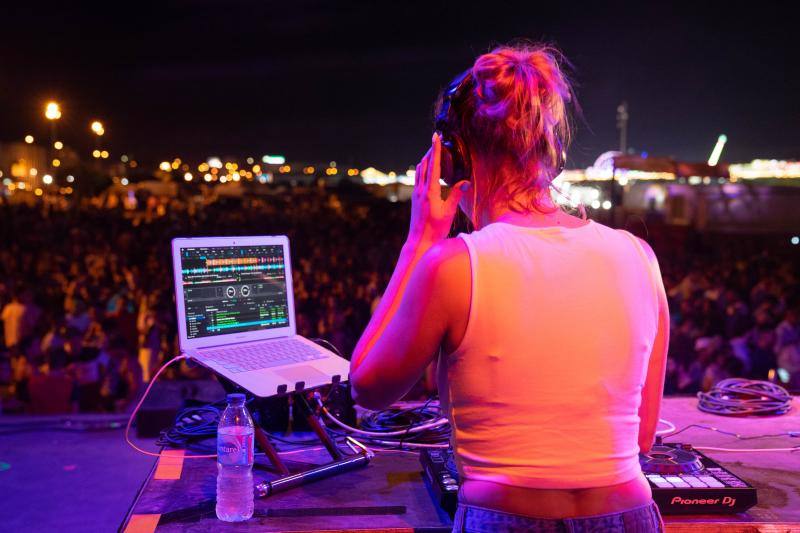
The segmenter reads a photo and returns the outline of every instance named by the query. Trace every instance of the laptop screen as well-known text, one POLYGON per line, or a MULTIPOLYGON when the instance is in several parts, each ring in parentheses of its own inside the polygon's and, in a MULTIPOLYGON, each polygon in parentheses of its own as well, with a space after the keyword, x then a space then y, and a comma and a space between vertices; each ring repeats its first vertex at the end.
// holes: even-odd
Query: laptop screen
POLYGON ((181 271, 187 335, 189 339, 266 329, 288 327, 290 323, 288 307, 284 257, 284 246, 278 245, 181 248, 181 271))

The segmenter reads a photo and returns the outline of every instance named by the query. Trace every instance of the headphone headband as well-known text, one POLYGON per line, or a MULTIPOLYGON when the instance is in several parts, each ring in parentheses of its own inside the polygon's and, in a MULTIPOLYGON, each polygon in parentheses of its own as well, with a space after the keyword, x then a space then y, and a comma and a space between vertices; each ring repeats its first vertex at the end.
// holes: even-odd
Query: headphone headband
POLYGON ((465 89, 472 81, 471 69, 468 69, 463 72, 454 78, 442 94, 440 108, 435 121, 435 130, 442 132, 449 131, 452 125, 451 120, 451 112, 454 102, 458 102, 462 97, 465 89))
MULTIPOLYGON (((456 122, 454 107, 462 100, 467 90, 474 81, 471 69, 467 69, 454 78, 441 94, 439 110, 435 118, 434 128, 442 137, 442 144, 447 151, 450 159, 446 164, 448 168, 442 168, 443 179, 450 185, 464 179, 471 179, 471 160, 468 146, 454 126, 456 122)), ((560 174, 565 168, 566 158, 562 139, 556 134, 557 154, 556 169, 554 177, 560 174)))

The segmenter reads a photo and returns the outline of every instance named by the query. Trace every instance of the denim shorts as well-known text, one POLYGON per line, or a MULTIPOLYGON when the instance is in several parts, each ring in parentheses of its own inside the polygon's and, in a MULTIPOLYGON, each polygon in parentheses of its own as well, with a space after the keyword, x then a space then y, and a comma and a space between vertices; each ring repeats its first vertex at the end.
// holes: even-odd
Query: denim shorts
POLYGON ((459 504, 454 520, 453 533, 506 533, 529 532, 558 533, 609 532, 642 533, 663 532, 663 524, 660 513, 655 503, 650 504, 622 512, 576 518, 554 519, 529 517, 496 511, 474 506, 459 504))

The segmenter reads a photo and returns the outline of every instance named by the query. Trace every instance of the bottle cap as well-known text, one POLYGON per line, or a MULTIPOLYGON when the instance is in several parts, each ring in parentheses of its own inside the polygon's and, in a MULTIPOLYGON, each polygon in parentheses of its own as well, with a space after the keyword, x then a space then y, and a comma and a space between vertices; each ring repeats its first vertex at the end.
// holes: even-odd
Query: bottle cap
POLYGON ((227 395, 227 402, 230 403, 243 403, 245 400, 245 394, 241 393, 231 393, 227 395))

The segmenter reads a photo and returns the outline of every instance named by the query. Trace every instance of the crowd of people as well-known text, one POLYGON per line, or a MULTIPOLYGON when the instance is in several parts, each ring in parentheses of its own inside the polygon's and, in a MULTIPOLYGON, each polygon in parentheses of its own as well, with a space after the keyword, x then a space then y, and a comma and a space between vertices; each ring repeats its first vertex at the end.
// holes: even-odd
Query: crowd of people
MULTIPOLYGON (((378 198, 361 189, 323 190, 313 188, 276 191, 271 195, 197 202, 141 196, 134 209, 130 202, 75 202, 63 205, 0 202, 0 317, 3 333, 0 347, 0 404, 5 412, 126 411, 159 366, 178 352, 171 270, 170 239, 176 236, 287 234, 291 243, 298 332, 306 337, 326 339, 346 355, 351 352, 388 280, 407 231, 409 205, 378 198)), ((800 313, 797 250, 782 238, 697 234, 664 226, 650 229, 670 301, 672 325, 666 392, 689 393, 706 389, 727 376, 797 382, 800 375, 800 313)), ((209 377, 203 369, 182 364, 168 371, 167 377, 186 379, 209 377)))
POLYGON ((800 302, 799 251, 786 236, 706 234, 690 234, 671 242, 656 243, 655 250, 658 255, 670 305, 671 328, 666 386, 666 393, 683 393, 709 389, 724 378, 739 377, 774 381, 795 390, 800 389, 800 302))

